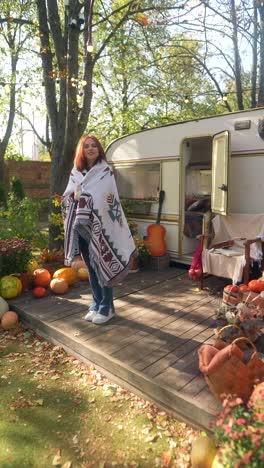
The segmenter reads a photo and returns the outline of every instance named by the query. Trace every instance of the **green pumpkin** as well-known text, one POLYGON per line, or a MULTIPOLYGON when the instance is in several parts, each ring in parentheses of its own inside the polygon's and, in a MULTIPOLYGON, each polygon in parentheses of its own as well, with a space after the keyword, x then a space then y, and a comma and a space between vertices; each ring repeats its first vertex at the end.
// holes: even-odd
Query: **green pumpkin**
POLYGON ((21 281, 17 278, 13 276, 5 276, 1 278, 0 283, 0 296, 5 299, 11 299, 16 297, 21 293, 22 287, 21 281))

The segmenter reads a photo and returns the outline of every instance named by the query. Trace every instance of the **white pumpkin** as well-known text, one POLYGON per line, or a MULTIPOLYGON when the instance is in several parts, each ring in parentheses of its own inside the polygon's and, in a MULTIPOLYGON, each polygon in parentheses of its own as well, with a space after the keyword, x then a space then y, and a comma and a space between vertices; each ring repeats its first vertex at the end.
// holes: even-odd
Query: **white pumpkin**
POLYGON ((8 311, 9 311, 9 306, 7 302, 1 297, 0 298, 0 320, 1 320, 4 314, 8 311))

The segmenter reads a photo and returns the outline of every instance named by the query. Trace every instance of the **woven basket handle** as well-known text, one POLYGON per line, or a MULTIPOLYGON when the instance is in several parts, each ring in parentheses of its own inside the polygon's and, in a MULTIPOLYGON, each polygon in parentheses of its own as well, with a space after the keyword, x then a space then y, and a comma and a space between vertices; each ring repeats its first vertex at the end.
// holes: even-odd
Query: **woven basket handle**
POLYGON ((249 338, 245 337, 240 337, 238 338, 237 338, 233 341, 231 345, 232 345, 238 342, 239 341, 247 341, 253 348, 255 352, 257 351, 255 346, 254 344, 249 338))
POLYGON ((228 324, 230 325, 227 325, 223 327, 216 333, 217 337, 221 337, 220 336, 223 330, 224 331, 226 329, 227 329, 231 327, 238 329, 241 333, 242 331, 237 325, 233 324, 228 324))
MULTIPOLYGON (((233 286, 229 291, 223 291, 227 294, 228 298, 230 298, 231 294, 235 292, 233 291, 232 290, 233 286)), ((239 291, 238 292, 239 294, 239 291)))

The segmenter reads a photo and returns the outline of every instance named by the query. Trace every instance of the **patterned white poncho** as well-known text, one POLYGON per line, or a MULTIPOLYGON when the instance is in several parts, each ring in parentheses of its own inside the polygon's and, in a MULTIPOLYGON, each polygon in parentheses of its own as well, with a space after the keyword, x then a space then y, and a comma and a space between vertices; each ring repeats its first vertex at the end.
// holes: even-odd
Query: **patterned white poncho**
POLYGON ((135 245, 120 203, 113 172, 104 160, 94 166, 84 175, 74 167, 72 171, 67 186, 62 198, 62 206, 64 217, 65 241, 65 265, 70 266, 75 256, 79 254, 79 247, 78 243, 79 235, 85 239, 89 246, 89 254, 91 265, 96 272, 101 286, 112 286, 126 275, 136 254, 135 245))

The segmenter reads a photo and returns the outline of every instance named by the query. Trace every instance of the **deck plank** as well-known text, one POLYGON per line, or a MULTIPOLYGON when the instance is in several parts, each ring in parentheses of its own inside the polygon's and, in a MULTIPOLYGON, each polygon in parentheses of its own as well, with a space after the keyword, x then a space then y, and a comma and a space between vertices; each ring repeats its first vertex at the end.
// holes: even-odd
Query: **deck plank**
POLYGON ((130 275, 114 289, 117 316, 104 326, 97 326, 83 319, 91 299, 91 291, 88 283, 79 283, 72 288, 67 295, 61 297, 50 294, 41 300, 34 299, 30 292, 12 301, 23 319, 38 332, 53 342, 61 344, 68 351, 82 359, 93 363, 120 383, 140 393, 189 422, 204 428, 208 428, 209 423, 219 408, 219 403, 209 391, 203 377, 198 370, 197 351, 202 343, 211 341, 214 333, 212 326, 214 312, 219 296, 212 294, 212 290, 216 291, 222 284, 221 280, 212 277, 205 280, 209 290, 197 291, 196 285, 190 282, 185 271, 177 268, 169 268, 161 272, 145 271, 130 275))

